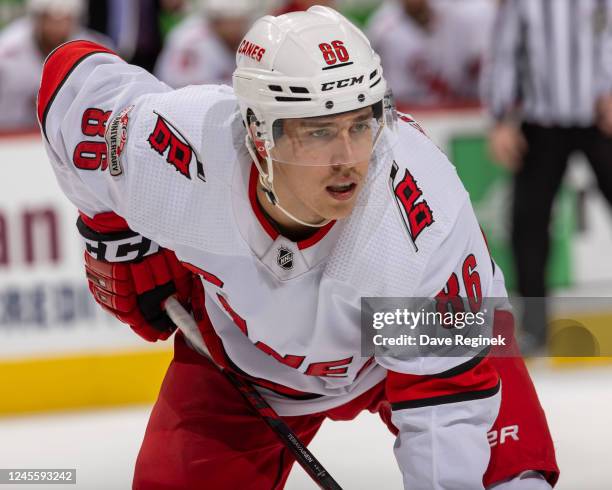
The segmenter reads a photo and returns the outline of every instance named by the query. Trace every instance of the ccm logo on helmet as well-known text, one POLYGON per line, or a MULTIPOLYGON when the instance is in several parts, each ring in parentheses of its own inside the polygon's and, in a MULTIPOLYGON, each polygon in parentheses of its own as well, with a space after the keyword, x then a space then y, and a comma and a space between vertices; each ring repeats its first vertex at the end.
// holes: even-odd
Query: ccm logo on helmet
POLYGON ((340 88, 349 87, 354 85, 363 83, 364 79, 364 74, 359 77, 354 77, 340 80, 336 81, 323 83, 321 87, 321 91, 327 91, 331 90, 335 88, 340 88))
POLYGON ((243 54, 257 61, 261 61, 262 57, 265 52, 265 48, 264 48, 244 39, 241 43, 238 49, 238 54, 243 54))

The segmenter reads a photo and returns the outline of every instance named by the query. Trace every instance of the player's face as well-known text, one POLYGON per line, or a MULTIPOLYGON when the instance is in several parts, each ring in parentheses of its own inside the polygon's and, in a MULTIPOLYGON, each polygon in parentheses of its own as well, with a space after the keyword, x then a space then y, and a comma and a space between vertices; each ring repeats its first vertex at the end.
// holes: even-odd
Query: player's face
POLYGON ((77 26, 77 20, 75 16, 69 15, 50 13, 45 13, 36 16, 36 29, 38 38, 45 47, 52 49, 67 41, 77 26))
POLYGON ((429 0, 403 0, 403 4, 407 12, 413 15, 421 12, 428 8, 429 4, 429 0))
POLYGON ((372 109, 368 107, 336 116, 287 120, 283 121, 283 135, 277 143, 284 155, 291 151, 294 163, 275 162, 274 175, 275 190, 282 205, 303 219, 315 222, 325 219, 339 219, 347 217, 354 207, 359 193, 363 187, 373 147, 372 109))
POLYGON ((217 35, 227 46, 232 52, 237 50, 242 39, 249 27, 249 18, 236 16, 237 17, 220 17, 209 21, 213 29, 217 35))

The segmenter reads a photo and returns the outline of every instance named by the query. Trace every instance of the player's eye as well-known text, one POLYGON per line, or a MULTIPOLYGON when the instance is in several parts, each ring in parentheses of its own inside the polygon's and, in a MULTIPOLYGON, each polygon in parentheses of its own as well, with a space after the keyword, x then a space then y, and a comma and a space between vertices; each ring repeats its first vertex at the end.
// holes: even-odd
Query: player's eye
POLYGON ((370 128, 370 122, 368 121, 363 121, 353 124, 351 129, 353 133, 358 133, 356 134, 367 132, 370 128))
POLYGON ((332 132, 330 129, 326 128, 322 128, 309 132, 309 136, 316 138, 328 138, 332 136, 332 132))

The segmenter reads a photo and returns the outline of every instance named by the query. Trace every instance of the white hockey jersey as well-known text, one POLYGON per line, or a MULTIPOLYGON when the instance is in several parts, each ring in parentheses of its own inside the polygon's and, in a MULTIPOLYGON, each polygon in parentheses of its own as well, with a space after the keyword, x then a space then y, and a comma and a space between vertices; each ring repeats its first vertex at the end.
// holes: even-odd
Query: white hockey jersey
POLYGON ((385 76, 397 100, 406 104, 428 106, 478 100, 478 84, 481 62, 494 14, 494 2, 489 0, 479 0, 475 9, 474 0, 457 2, 435 0, 430 2, 433 13, 431 29, 425 29, 407 14, 399 1, 391 1, 384 3, 371 19, 367 32, 373 47, 381 57, 385 76))
POLYGON ((373 156, 367 180, 356 208, 348 219, 330 223, 306 240, 294 242, 278 234, 265 219, 256 203, 257 172, 244 145, 245 132, 232 89, 224 86, 194 86, 174 91, 140 68, 126 64, 115 55, 91 42, 68 43, 47 58, 39 97, 38 114, 50 159, 63 191, 82 212, 91 217, 111 210, 126 219, 132 229, 172 250, 180 260, 199 273, 205 289, 205 304, 216 343, 209 348, 253 381, 280 415, 298 415, 318 412, 348 402, 386 378, 388 397, 393 407, 393 422, 400 431, 394 448, 408 488, 480 488, 490 454, 486 434, 496 418, 500 399, 500 380, 487 360, 441 357, 405 359, 361 357, 360 299, 365 296, 433 297, 441 290, 467 296, 462 277, 477 274, 482 296, 505 296, 502 275, 493 265, 467 195, 453 167, 433 143, 408 118, 400 122, 399 143, 391 149, 383 143, 373 156), (111 142, 106 151, 104 133, 117 117, 128 130, 119 149, 111 142), (450 380, 460 376, 463 382, 441 389, 435 380, 450 380), (427 393, 429 382, 438 387, 427 393))
POLYGON ((194 15, 187 18, 171 32, 166 41, 155 67, 154 74, 161 80, 175 88, 179 88, 194 84, 204 84, 223 83, 231 85, 232 74, 236 67, 235 54, 216 35, 202 15, 194 15))

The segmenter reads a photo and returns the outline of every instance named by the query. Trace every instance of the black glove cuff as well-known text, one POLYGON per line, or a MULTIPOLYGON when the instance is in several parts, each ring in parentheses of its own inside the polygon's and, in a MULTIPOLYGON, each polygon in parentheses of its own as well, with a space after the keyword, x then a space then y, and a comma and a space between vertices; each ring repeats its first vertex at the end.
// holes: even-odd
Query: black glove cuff
POLYGON ((131 230, 127 230, 115 233, 99 233, 87 226, 83 221, 81 217, 79 217, 76 224, 79 232, 84 239, 86 250, 91 256, 98 260, 109 262, 132 262, 140 260, 159 251, 159 247, 156 243, 145 237, 131 230))

